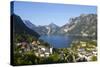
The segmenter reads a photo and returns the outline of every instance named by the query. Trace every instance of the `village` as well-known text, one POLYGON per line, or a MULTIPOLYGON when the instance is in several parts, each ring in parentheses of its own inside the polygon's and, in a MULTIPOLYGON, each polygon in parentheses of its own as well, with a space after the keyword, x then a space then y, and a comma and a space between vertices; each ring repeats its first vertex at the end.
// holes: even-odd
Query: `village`
POLYGON ((17 46, 20 46, 21 50, 19 51, 20 53, 29 51, 34 50, 35 55, 38 57, 47 57, 51 56, 49 55, 53 53, 53 47, 49 47, 42 45, 41 45, 39 41, 33 41, 33 42, 29 44, 26 42, 17 43, 17 46))
MULTIPOLYGON (((78 61, 80 61, 84 59, 86 61, 96 61, 97 59, 97 46, 92 43, 88 43, 83 41, 80 41, 80 44, 76 46, 77 50, 76 50, 78 54, 79 57, 75 60, 78 61), (95 59, 94 60, 91 58, 95 57, 95 59)), ((93 42, 96 42, 94 39, 93 42)))
MULTIPOLYGON (((98 58, 97 57, 97 47, 96 46, 91 44, 87 44, 87 42, 80 41, 80 44, 73 47, 75 48, 73 50, 72 47, 68 48, 66 48, 71 54, 71 52, 77 54, 78 57, 74 59, 75 61, 73 62, 80 62, 89 61, 93 61, 92 57, 98 58)), ((51 54, 52 56, 54 52, 53 47, 41 45, 41 43, 38 39, 37 41, 33 40, 32 43, 28 44, 30 43, 25 42, 17 43, 16 45, 20 47, 21 50, 18 52, 21 53, 27 52, 33 50, 36 57, 47 58, 51 56, 51 54)), ((59 50, 56 52, 59 52, 59 58, 63 60, 66 60, 66 56, 67 57, 64 52, 63 50, 59 50)), ((71 44, 75 43, 74 44, 76 43, 77 45, 77 41, 75 41, 71 44)), ((98 59, 93 60, 95 61, 98 59)))

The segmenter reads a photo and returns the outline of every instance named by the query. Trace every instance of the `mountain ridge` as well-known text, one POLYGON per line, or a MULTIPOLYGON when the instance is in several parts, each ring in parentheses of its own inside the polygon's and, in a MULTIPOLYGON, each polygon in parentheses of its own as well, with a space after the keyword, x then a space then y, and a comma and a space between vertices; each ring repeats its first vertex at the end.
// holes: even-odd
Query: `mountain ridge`
POLYGON ((37 26, 35 25, 38 30, 35 30, 39 33, 41 34, 39 35, 74 35, 85 36, 89 36, 89 35, 93 36, 91 35, 96 36, 97 34, 97 15, 95 14, 81 14, 80 16, 72 18, 69 19, 69 22, 64 25, 60 27, 53 23, 53 22, 48 25, 42 26, 37 26))
POLYGON ((11 14, 11 22, 13 25, 13 33, 16 34, 28 34, 38 38, 39 37, 41 36, 36 32, 35 31, 28 28, 24 23, 20 16, 19 16, 15 14, 11 14))

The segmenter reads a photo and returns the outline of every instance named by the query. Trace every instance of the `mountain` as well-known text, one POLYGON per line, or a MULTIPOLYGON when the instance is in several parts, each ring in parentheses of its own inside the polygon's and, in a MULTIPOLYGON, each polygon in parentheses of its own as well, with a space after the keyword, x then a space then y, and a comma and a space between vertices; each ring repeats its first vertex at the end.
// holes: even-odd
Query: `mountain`
POLYGON ((38 38, 40 35, 36 32, 33 30, 32 30, 25 25, 20 17, 21 16, 15 15, 17 14, 12 14, 11 17, 11 22, 13 25, 13 33, 16 34, 28 34, 38 38))
POLYGON ((33 24, 31 24, 33 23, 27 20, 24 20, 25 25, 29 28, 36 31, 38 34, 43 35, 51 35, 55 34, 55 31, 56 33, 59 28, 56 24, 52 23, 48 24, 50 25, 39 26, 41 25, 37 26, 33 24))
POLYGON ((43 35, 64 35, 79 36, 97 36, 97 15, 95 14, 81 14, 80 16, 72 18, 69 19, 68 23, 67 23, 64 25, 60 27, 53 23, 51 23, 48 25, 41 26, 37 26, 33 24, 29 21, 25 21, 25 25, 29 28, 36 31, 38 34, 43 35))
POLYGON ((67 23, 60 28, 59 31, 56 32, 61 35, 66 35, 69 31, 75 27, 75 23, 71 22, 69 23, 67 23))
POLYGON ((33 23, 28 20, 23 20, 25 25, 32 30, 36 31, 39 35, 46 35, 47 31, 48 30, 44 27, 46 26, 39 26, 41 25, 37 26, 33 24, 31 24, 33 23))
POLYGON ((38 28, 28 20, 23 20, 23 21, 28 28, 33 29, 38 28))
POLYGON ((55 35, 58 30, 59 30, 59 26, 55 25, 57 24, 51 23, 50 24, 45 26, 48 31, 47 32, 48 35, 55 35))
POLYGON ((97 34, 97 15, 95 14, 83 14, 78 17, 72 18, 71 17, 69 24, 66 24, 60 28, 59 32, 61 33, 62 31, 62 34, 66 34, 76 36, 96 36, 97 34))

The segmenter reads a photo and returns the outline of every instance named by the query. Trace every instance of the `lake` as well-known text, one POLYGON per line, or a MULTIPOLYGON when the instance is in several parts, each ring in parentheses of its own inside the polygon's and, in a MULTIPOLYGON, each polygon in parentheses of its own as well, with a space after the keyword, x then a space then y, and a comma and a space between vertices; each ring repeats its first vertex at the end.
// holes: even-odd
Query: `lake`
POLYGON ((39 38, 47 42, 52 46, 55 48, 64 48, 69 47, 72 42, 73 38, 72 40, 72 37, 64 36, 42 36, 39 38))
POLYGON ((44 35, 46 36, 42 36, 39 38, 47 42, 52 46, 55 48, 65 48, 70 47, 70 43, 71 44, 73 40, 86 40, 84 41, 88 40, 90 41, 91 40, 96 40, 95 37, 90 37, 76 36, 63 36, 55 35, 57 36, 51 35, 53 36, 48 36, 44 35))

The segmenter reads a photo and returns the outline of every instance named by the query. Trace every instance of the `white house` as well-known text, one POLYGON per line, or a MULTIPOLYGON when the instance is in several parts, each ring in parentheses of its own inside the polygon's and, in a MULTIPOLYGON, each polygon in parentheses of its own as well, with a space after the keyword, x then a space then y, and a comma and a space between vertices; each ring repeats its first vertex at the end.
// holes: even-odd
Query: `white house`
POLYGON ((36 56, 45 57, 49 57, 50 55, 51 53, 52 55, 53 50, 52 52, 53 48, 50 48, 42 46, 38 46, 38 48, 35 54, 36 56))

